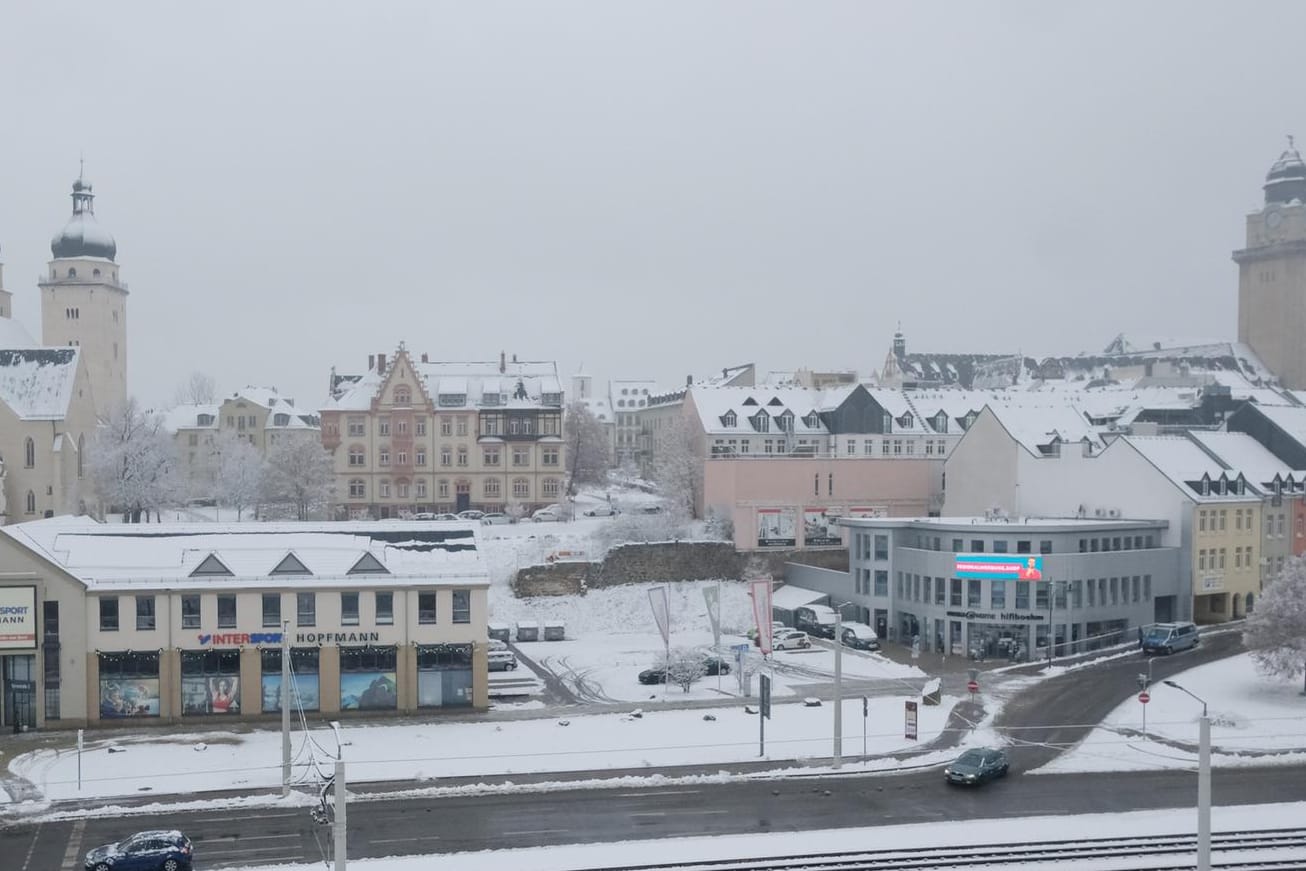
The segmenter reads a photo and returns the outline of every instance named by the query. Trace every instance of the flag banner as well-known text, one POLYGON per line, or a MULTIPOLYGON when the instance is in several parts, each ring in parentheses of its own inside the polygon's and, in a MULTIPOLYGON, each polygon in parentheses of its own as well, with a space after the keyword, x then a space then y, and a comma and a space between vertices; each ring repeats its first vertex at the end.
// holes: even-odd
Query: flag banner
POLYGON ((753 600, 753 610, 758 633, 758 642, 760 650, 764 655, 772 653, 772 582, 769 577, 750 581, 750 594, 753 600))
POLYGON ((721 631, 720 626, 720 607, 719 586, 703 587, 703 593, 711 626, 713 631, 714 647, 719 647, 721 631))
POLYGON ((649 598, 655 622, 665 643, 669 645, 669 601, 666 587, 660 586, 649 590, 649 598))

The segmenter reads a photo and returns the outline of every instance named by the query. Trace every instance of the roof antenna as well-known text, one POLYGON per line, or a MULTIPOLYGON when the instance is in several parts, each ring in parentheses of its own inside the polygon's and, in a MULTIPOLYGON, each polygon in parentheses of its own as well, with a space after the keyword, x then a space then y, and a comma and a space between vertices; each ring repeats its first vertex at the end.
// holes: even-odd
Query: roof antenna
MULTIPOLYGON (((79 151, 79 180, 84 180, 84 152, 79 151)), ((1289 137, 1289 138, 1291 142, 1291 137, 1289 137)))

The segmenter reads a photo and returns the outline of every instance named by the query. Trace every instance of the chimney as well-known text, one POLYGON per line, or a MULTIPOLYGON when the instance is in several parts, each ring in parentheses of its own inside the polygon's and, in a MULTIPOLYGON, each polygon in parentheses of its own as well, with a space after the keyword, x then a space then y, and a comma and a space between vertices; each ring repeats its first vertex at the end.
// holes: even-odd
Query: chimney
POLYGON ((686 387, 692 387, 693 379, 692 373, 686 376, 686 387))
POLYGON ((514 353, 512 356, 512 360, 513 364, 518 362, 517 355, 514 353))
POLYGON ((382 354, 377 354, 377 369, 378 375, 384 375, 386 370, 386 356, 383 352, 382 354))
POLYGON ((420 356, 421 363, 429 363, 428 353, 423 351, 420 356))
POLYGON ((368 372, 375 368, 375 355, 368 355, 368 372))
POLYGON ((506 355, 504 351, 501 351, 499 365, 499 370, 501 374, 506 373, 506 355))

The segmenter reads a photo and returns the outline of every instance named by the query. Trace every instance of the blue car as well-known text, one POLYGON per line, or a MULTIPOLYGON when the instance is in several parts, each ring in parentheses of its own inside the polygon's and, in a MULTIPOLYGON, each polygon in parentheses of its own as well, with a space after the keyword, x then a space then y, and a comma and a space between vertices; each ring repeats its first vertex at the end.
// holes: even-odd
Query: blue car
POLYGON ((86 871, 191 871, 193 851, 191 841, 177 830, 154 830, 137 833, 122 841, 97 847, 87 853, 84 865, 86 871))

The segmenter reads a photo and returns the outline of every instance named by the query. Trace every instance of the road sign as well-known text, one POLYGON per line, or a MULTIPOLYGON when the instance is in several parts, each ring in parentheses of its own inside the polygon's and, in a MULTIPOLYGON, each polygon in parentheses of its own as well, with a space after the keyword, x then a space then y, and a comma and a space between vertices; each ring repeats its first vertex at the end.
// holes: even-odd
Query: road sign
POLYGON ((760 717, 769 719, 771 716, 771 678, 764 674, 760 676, 760 717))
POLYGON ((905 702, 905 738, 911 740, 917 740, 918 736, 918 703, 914 701, 909 700, 905 702))
POLYGON ((1150 694, 1146 691, 1142 691, 1144 692, 1140 692, 1138 698, 1141 703, 1145 705, 1150 701, 1150 694))
POLYGON ((967 686, 968 691, 973 694, 977 692, 979 688, 979 685, 977 681, 973 679, 968 681, 967 686))
POLYGON ((863 696, 863 716, 865 719, 868 715, 869 707, 869 701, 867 696, 863 696))

